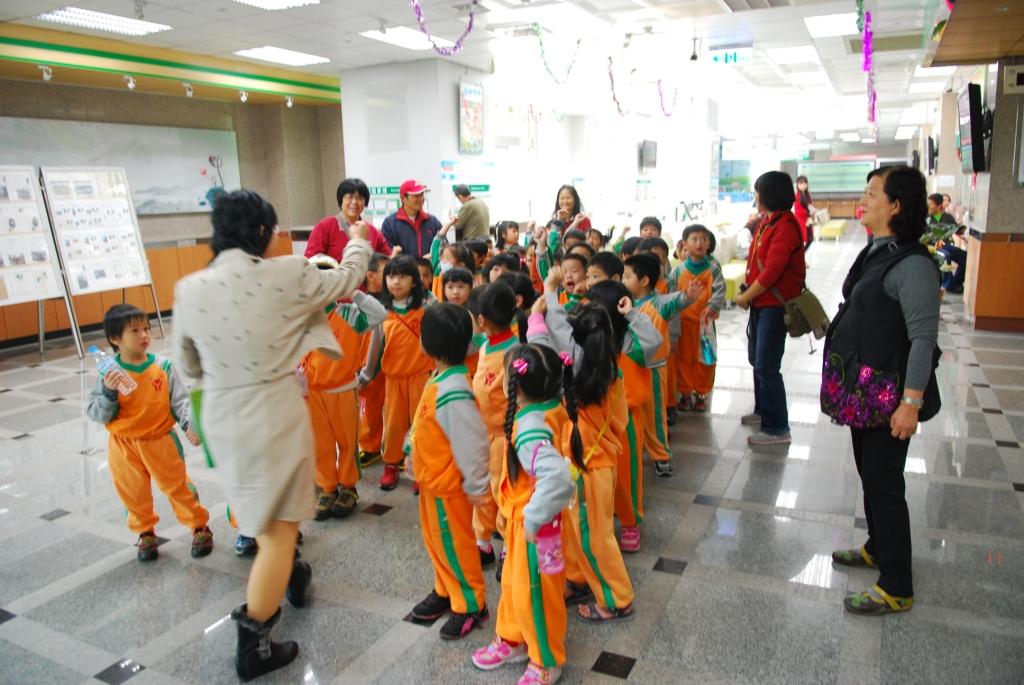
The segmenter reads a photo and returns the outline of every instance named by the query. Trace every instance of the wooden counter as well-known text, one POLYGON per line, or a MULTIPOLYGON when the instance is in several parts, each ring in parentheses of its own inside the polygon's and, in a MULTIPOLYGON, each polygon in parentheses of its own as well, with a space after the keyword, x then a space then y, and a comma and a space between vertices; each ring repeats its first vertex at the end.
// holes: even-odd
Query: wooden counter
POLYGON ((1021 236, 1017 234, 985 234, 968 235, 968 259, 964 293, 966 309, 974 321, 974 329, 981 330, 1024 332, 1024 281, 1024 242, 1018 240, 1021 236))

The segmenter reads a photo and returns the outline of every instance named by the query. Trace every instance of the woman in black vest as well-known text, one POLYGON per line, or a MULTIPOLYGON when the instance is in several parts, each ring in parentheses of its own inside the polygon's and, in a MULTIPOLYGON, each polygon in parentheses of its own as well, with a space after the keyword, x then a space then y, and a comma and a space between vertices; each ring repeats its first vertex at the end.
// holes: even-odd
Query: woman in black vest
POLYGON ((822 409, 837 423, 850 426, 855 460, 863 488, 869 540, 859 548, 832 552, 836 564, 879 569, 879 580, 869 591, 848 596, 844 606, 854 614, 875 615, 909 610, 913 603, 910 524, 905 494, 904 470, 910 438, 917 430, 919 421, 930 419, 938 410, 938 395, 934 377, 939 314, 939 273, 926 248, 919 243, 927 217, 925 180, 919 171, 907 167, 888 167, 871 172, 863 200, 863 224, 873 232, 873 242, 859 254, 843 286, 844 300, 827 336, 821 391, 822 409))

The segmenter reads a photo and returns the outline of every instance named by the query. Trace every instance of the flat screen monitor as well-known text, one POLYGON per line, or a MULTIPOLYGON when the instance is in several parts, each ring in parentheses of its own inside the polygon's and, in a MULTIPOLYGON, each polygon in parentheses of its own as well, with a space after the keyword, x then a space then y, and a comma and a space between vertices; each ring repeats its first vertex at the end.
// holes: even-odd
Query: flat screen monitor
POLYGON ((640 168, 655 168, 657 163, 657 141, 644 140, 640 146, 640 168))
POLYGON ((961 92, 958 101, 958 111, 962 168, 965 173, 985 171, 985 163, 984 144, 982 132, 981 89, 979 85, 971 83, 961 92))

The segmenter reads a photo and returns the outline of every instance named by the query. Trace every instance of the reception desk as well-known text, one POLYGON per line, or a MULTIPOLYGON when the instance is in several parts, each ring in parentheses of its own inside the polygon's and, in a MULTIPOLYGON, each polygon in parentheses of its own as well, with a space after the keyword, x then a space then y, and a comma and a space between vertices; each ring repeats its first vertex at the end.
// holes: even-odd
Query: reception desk
POLYGON ((967 310, 974 322, 974 329, 982 330, 1024 332, 1024 299, 1021 295, 1024 291, 1024 243, 1019 240, 1020 234, 973 233, 968 236, 967 261, 964 295, 967 310))

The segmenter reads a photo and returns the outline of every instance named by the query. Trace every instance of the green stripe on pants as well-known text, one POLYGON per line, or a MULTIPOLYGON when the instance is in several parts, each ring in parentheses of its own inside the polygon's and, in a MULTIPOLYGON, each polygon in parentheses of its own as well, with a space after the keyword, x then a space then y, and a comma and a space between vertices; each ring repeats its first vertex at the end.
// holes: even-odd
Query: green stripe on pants
POLYGON ((637 437, 632 413, 629 413, 626 428, 630 454, 630 472, 631 476, 630 491, 631 502, 633 513, 637 523, 642 522, 642 517, 639 512, 638 505, 638 479, 640 478, 639 467, 639 451, 641 447, 637 443, 637 437))
POLYGON ((461 567, 455 548, 442 498, 435 496, 435 501, 442 540, 447 559, 461 587, 467 607, 467 613, 473 614, 478 612, 479 608, 472 588, 469 584, 461 567))
POLYGON ((544 608, 544 601, 535 545, 526 541, 528 567, 530 582, 531 605, 535 630, 538 640, 538 646, 541 656, 542 666, 546 668, 554 668, 558 666, 550 648, 544 608))
POLYGON ((583 477, 581 476, 577 481, 577 493, 579 508, 579 512, 581 543, 584 553, 601 586, 601 590, 606 608, 613 609, 617 608, 611 591, 600 570, 597 560, 592 551, 590 540, 590 532, 583 477))

